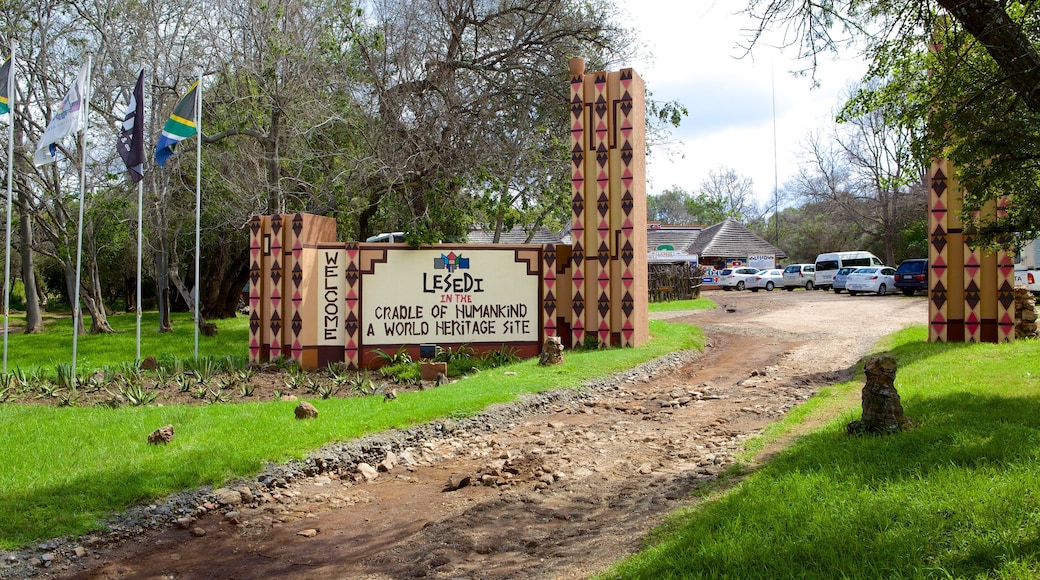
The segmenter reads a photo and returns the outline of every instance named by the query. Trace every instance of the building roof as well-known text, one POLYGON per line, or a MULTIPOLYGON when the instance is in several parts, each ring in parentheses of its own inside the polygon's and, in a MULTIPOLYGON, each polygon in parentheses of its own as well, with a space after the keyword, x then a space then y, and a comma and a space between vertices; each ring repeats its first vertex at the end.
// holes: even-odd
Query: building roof
POLYGON ((786 253, 755 234, 740 222, 731 218, 701 230, 688 251, 699 255, 701 259, 708 258, 728 258, 745 257, 753 255, 774 255, 778 260, 787 258, 786 253))
POLYGON ((703 228, 699 226, 680 227, 668 226, 661 227, 651 227, 647 232, 647 246, 649 251, 654 251, 660 246, 666 245, 670 246, 677 251, 686 251, 695 241, 703 228))
MULTIPOLYGON (((532 237, 528 242, 529 229, 521 225, 517 225, 510 230, 501 232, 498 244, 570 244, 569 231, 564 234, 558 234, 554 233, 544 226, 537 226, 532 237)), ((486 229, 481 226, 475 226, 470 231, 467 238, 468 243, 479 244, 492 244, 494 236, 494 229, 486 229)))

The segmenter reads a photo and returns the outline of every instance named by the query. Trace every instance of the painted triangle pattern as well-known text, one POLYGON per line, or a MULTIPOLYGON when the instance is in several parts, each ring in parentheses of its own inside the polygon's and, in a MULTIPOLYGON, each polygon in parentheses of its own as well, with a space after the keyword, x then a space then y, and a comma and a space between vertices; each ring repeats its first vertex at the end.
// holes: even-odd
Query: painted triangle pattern
POLYGON ((584 261, 585 163, 584 153, 589 144, 585 129, 587 125, 584 86, 585 75, 573 75, 570 84, 571 116, 572 186, 572 243, 571 266, 572 270, 570 291, 572 300, 571 313, 571 337, 572 345, 579 346, 583 344, 584 338, 583 309, 584 275, 585 265, 584 261))
POLYGON ((542 299, 543 325, 546 337, 552 337, 557 336, 556 313, 557 306, 556 289, 556 253, 555 246, 551 244, 545 244, 542 251, 542 299))
POLYGON ((263 220, 261 216, 255 215, 251 217, 249 227, 250 235, 249 258, 250 262, 249 281, 249 363, 257 363, 261 361, 261 318, 260 281, 262 274, 261 262, 262 256, 261 236, 263 229, 263 220))
POLYGON ((360 298, 360 248, 357 242, 346 243, 346 266, 345 327, 344 362, 349 369, 360 369, 362 365, 360 358, 361 335, 360 318, 361 307, 360 298))

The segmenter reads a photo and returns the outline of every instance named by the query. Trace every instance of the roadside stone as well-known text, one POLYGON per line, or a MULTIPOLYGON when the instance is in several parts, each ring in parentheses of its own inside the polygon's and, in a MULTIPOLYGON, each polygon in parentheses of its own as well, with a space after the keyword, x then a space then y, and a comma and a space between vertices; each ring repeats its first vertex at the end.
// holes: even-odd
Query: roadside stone
POLYGON ((192 536, 197 537, 203 537, 208 533, 204 528, 196 527, 192 528, 190 532, 192 536))
POLYGON ((82 558, 87 555, 87 551, 83 546, 78 546, 74 548, 73 554, 77 558, 82 558))
POLYGON ((219 488, 213 491, 213 495, 218 504, 226 506, 239 505, 243 503, 243 499, 239 491, 226 488, 219 488))
POLYGON ((317 409, 310 403, 306 401, 301 401, 294 411, 297 419, 316 419, 318 415, 317 409))
POLYGON ((466 487, 472 484, 472 479, 470 475, 452 474, 449 478, 445 486, 444 491, 456 491, 464 487, 466 487))
POLYGON ((178 518, 174 521, 178 527, 185 530, 189 529, 195 520, 194 518, 189 516, 178 518))
POLYGON ((378 473, 377 469, 366 463, 359 463, 357 467, 357 472, 362 476, 365 481, 372 481, 378 478, 378 473))
POLYGON ((396 466, 398 462, 398 456, 392 452, 387 452, 387 453, 383 461, 380 462, 378 466, 378 471, 383 472, 389 472, 393 470, 396 466))
POLYGON ((312 528, 310 529, 305 529, 300 531, 295 535, 301 536, 307 538, 312 538, 318 535, 318 530, 312 528))

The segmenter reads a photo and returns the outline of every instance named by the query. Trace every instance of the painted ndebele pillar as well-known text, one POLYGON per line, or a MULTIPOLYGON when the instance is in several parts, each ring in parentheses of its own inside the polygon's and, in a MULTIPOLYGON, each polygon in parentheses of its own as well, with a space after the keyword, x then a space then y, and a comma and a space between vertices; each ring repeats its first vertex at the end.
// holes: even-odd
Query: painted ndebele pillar
MULTIPOLYGON (((1010 342, 1014 341, 1013 258, 1007 250, 991 250, 975 247, 972 231, 965 229, 961 219, 964 190, 955 177, 953 166, 947 159, 934 160, 930 172, 929 223, 929 342, 1010 342)), ((1006 212, 1008 201, 1006 197, 976 213, 976 221, 1002 217, 1006 212)))
POLYGON ((601 346, 639 346, 648 339, 648 274, 646 244, 645 88, 642 80, 632 69, 586 74, 584 59, 572 59, 570 72, 572 176, 572 250, 569 263, 571 288, 570 344, 583 346, 593 339, 601 346))
POLYGON ((307 370, 342 362, 350 368, 377 367, 383 360, 379 353, 392 355, 402 350, 418 360, 437 348, 466 347, 481 352, 505 348, 527 358, 538 355, 547 336, 559 336, 567 346, 640 346, 649 338, 646 218, 645 93, 642 81, 631 69, 587 75, 575 61, 570 70, 572 167, 572 245, 505 245, 445 244, 412 248, 404 244, 337 242, 335 219, 305 214, 255 216, 250 220, 249 354, 251 362, 290 357, 307 370))

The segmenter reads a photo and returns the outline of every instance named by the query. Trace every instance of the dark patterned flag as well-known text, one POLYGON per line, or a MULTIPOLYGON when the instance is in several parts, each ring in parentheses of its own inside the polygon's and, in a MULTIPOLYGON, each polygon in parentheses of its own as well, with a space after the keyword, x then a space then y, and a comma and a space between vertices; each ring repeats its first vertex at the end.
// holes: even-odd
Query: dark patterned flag
POLYGON ((144 70, 142 69, 126 108, 117 143, 117 149, 127 168, 134 184, 143 180, 143 165, 145 156, 144 145, 144 101, 143 94, 144 70))
POLYGON ((164 127, 155 149, 155 158, 159 165, 163 166, 168 158, 172 156, 175 145, 181 141, 195 135, 197 131, 196 116, 196 98, 198 87, 197 80, 185 95, 181 98, 164 127))

